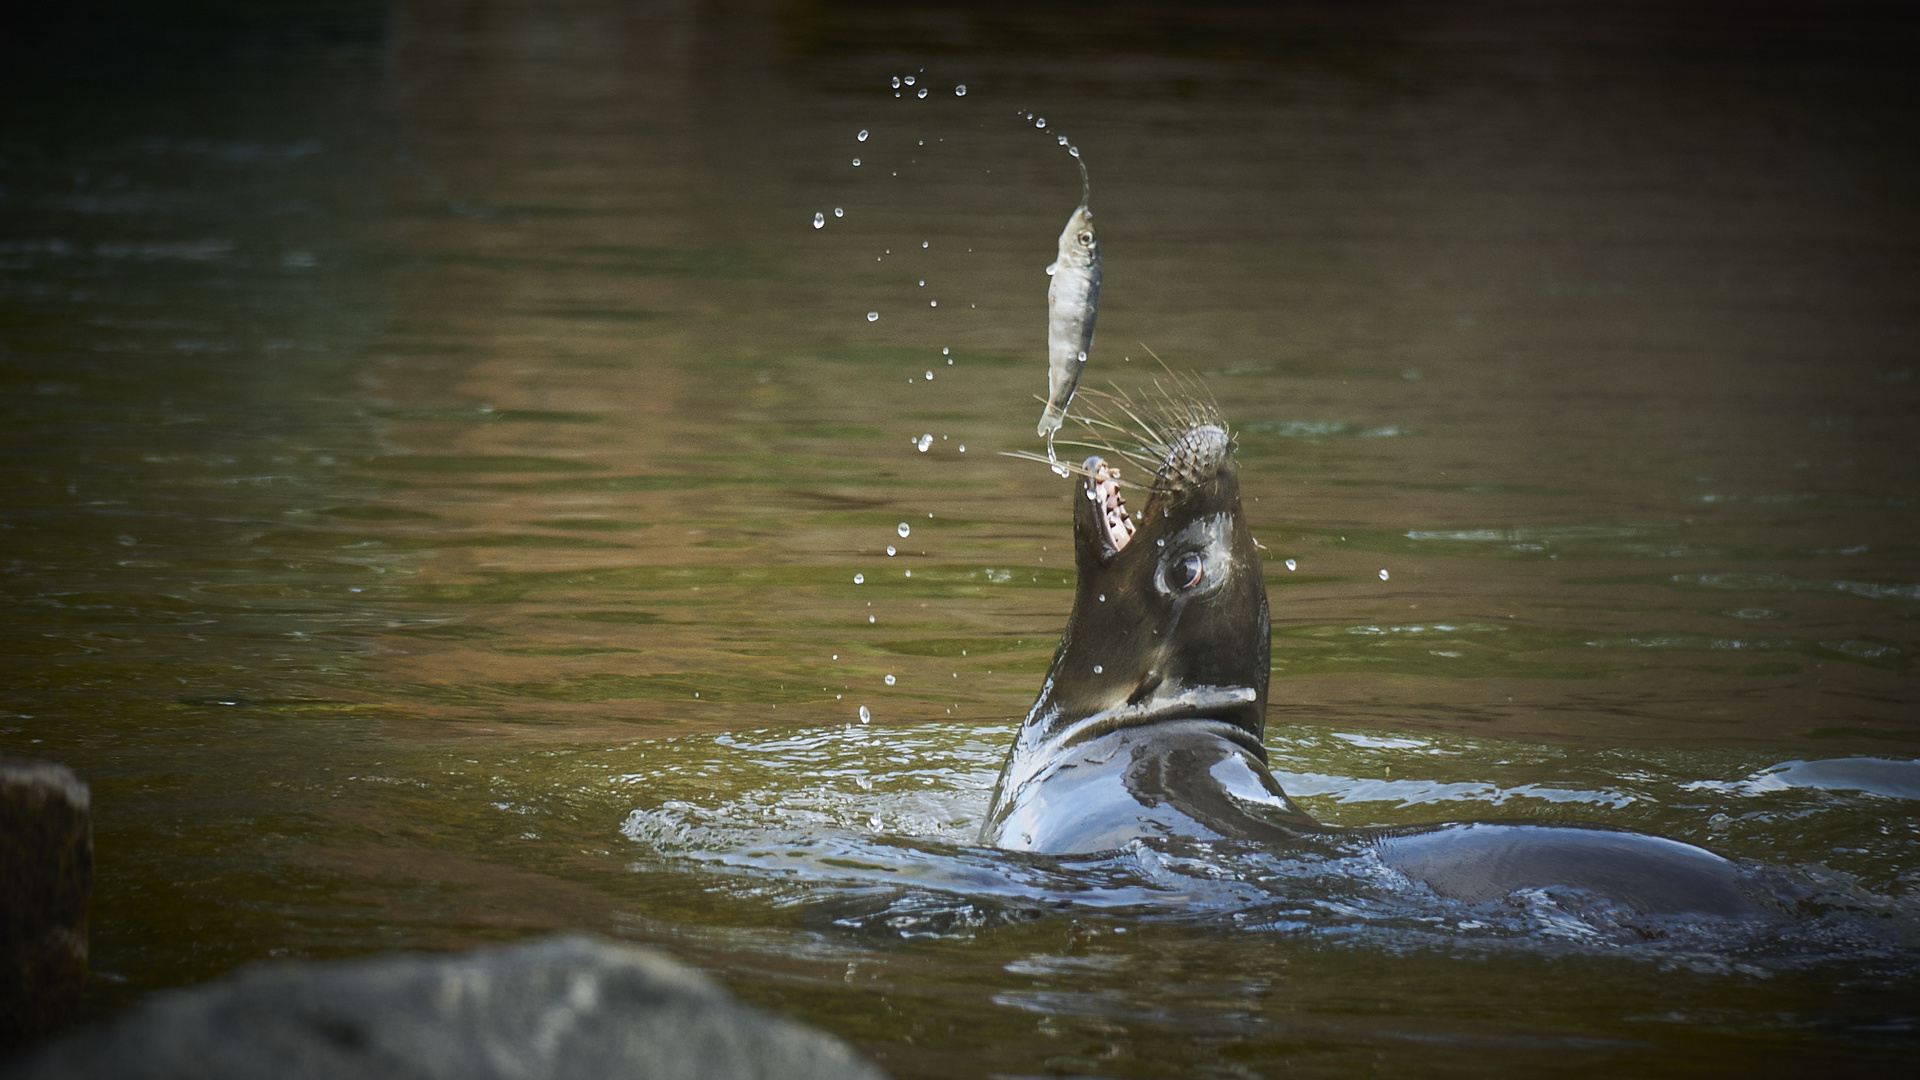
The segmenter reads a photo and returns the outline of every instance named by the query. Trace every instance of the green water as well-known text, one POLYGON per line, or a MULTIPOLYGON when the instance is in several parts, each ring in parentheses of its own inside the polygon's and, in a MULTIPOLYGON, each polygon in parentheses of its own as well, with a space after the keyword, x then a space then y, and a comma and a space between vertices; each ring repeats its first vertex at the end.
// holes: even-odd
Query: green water
POLYGON ((10 39, 0 105, 0 749, 69 762, 94 788, 98 857, 89 1017, 257 959, 464 946, 578 928, 652 944, 716 974, 744 998, 835 1030, 901 1076, 1813 1071, 1910 1059, 1920 1018, 1917 807, 1910 772, 1836 785, 1806 761, 1915 758, 1920 639, 1915 90, 1895 20, 1760 16, 1725 24, 1599 8, 1580 18, 1482 10, 945 7, 578 4, 117 8, 101 23, 49 12, 10 39), (1238 435, 1248 514, 1266 551, 1275 640, 1268 741, 1280 779, 1317 815, 1342 825, 1524 815, 1637 827, 1705 845, 1780 875, 1804 896, 1801 922, 1757 937, 1599 934, 1535 897, 1476 911, 1394 898, 1361 872, 1321 877, 1257 851, 1030 863, 970 846, 1004 747, 1039 684, 1071 598, 1067 485, 997 450, 1036 449, 1045 263, 1079 188, 1070 158, 1025 113, 1071 136, 1088 160, 1107 268, 1090 382, 1141 386, 1166 364, 1204 377, 1238 435))

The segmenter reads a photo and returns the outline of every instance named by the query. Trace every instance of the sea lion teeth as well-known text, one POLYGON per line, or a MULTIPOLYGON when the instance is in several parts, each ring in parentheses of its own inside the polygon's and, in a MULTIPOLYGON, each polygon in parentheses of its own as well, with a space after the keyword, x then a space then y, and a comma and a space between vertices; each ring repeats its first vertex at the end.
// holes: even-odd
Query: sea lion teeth
POLYGON ((1101 522, 1104 528, 1104 538, 1110 551, 1117 553, 1125 548, 1136 532, 1136 527, 1129 513, 1119 486, 1119 471, 1096 457, 1089 459, 1085 466, 1093 482, 1087 489, 1087 497, 1101 507, 1101 522))

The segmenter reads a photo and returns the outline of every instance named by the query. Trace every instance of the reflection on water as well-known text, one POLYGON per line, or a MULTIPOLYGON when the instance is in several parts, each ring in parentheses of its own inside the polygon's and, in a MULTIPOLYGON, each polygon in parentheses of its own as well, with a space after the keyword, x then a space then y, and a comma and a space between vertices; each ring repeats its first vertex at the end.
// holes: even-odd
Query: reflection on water
POLYGON ((911 20, 879 4, 790 5, 752 17, 702 5, 339 4, 241 18, 212 0, 164 24, 136 11, 95 35, 51 12, 10 38, 0 141, 0 553, 6 686, 0 746, 72 762, 97 792, 94 1014, 253 958, 456 945, 560 927, 648 940, 719 973, 743 995, 845 1033, 902 1075, 1267 1073, 1470 1061, 1532 1071, 1579 1053, 1616 1072, 1900 1056, 1912 1041, 1915 554, 1911 80, 1877 23, 1666 19, 1193 6, 1092 16, 964 4, 911 20), (1804 889, 1810 917, 1774 942, 1632 932, 1555 895, 1482 911, 1416 902, 1360 854, 1313 865, 1269 853, 1149 850, 1058 866, 975 850, 971 838, 1003 745, 1050 658, 1072 585, 1065 484, 996 450, 1032 449, 1047 262, 1079 174, 1019 113, 1040 109, 1087 153, 1107 265, 1092 379, 1140 385, 1167 363, 1203 375, 1235 428, 1275 614, 1271 748, 1284 783, 1325 819, 1348 824, 1478 816, 1558 817, 1640 828, 1712 846, 1804 889))

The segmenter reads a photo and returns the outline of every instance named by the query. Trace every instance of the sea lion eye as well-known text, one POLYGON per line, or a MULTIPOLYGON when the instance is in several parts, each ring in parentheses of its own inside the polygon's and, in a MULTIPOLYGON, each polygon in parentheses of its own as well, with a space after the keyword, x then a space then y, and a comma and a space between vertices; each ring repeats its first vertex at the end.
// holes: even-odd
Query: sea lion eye
POLYGON ((1188 552, 1169 564, 1166 572, 1168 585, 1177 590, 1185 590, 1192 589, 1200 583, 1204 575, 1205 561, 1198 552, 1188 552))

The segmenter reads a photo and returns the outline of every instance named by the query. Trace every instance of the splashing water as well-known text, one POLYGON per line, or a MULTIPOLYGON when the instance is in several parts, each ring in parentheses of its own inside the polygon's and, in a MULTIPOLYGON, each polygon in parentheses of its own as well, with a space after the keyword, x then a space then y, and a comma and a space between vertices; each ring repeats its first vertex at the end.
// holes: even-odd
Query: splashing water
MULTIPOLYGON (((1031 862, 973 846, 1012 727, 930 722, 876 736, 845 728, 769 730, 683 738, 623 749, 616 785, 633 807, 620 831, 662 869, 701 867, 749 895, 776 888, 793 903, 830 903, 844 925, 891 935, 971 938, 983 926, 964 912, 1003 911, 1012 919, 1031 903, 1140 923, 1188 924, 1270 934, 1273 946, 1303 936, 1333 947, 1455 950, 1636 959, 1708 973, 1787 971, 1852 955, 1896 971, 1920 965, 1920 952, 1902 941, 1920 927, 1920 907, 1837 869, 1741 870, 1809 892, 1810 913, 1792 923, 1754 925, 1652 917, 1551 889, 1523 889, 1499 900, 1471 903, 1434 895, 1385 865, 1370 844, 1337 838, 1310 854, 1223 841, 1201 844, 1170 838, 1136 841, 1120 851, 1031 862), (873 819, 889 823, 892 842, 868 840, 873 819)), ((1818 785, 1700 784, 1700 775, 1787 775, 1719 752, 1653 750, 1570 758, 1558 749, 1423 733, 1392 737, 1297 724, 1269 745, 1279 782, 1323 818, 1344 825, 1510 816, 1519 808, 1602 816, 1685 840, 1792 847, 1809 819, 1832 825, 1884 817, 1884 800, 1818 785), (1562 779, 1556 787, 1533 780, 1549 764, 1562 779), (1725 808, 1716 841, 1705 810, 1725 808)), ((1918 841, 1906 831, 1875 841, 1894 864, 1910 861, 1918 841)))

